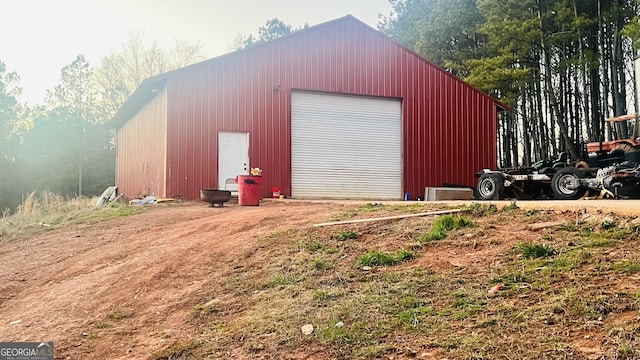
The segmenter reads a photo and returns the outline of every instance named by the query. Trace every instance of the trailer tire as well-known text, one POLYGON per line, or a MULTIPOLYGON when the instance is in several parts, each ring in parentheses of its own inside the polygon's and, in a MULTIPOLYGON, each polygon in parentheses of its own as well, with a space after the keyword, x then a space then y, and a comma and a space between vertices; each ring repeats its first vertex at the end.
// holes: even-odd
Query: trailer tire
POLYGON ((500 199, 503 193, 504 189, 504 183, 501 175, 496 173, 485 173, 480 176, 477 184, 477 188, 478 198, 481 200, 495 200, 500 199))
POLYGON ((581 186, 567 186, 574 183, 579 182, 581 171, 578 169, 572 167, 568 167, 559 170, 552 178, 551 187, 554 194, 554 198, 558 200, 577 200, 584 196, 587 191, 587 189, 581 186))

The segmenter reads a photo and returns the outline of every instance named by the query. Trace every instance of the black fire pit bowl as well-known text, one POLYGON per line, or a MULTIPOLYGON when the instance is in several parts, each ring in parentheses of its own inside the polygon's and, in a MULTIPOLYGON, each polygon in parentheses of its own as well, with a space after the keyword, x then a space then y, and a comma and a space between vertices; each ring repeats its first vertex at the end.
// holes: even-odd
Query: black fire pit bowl
POLYGON ((206 190, 204 189, 200 191, 200 199, 203 201, 211 204, 211 207, 215 207, 216 204, 222 207, 225 203, 231 199, 231 192, 226 190, 206 190))

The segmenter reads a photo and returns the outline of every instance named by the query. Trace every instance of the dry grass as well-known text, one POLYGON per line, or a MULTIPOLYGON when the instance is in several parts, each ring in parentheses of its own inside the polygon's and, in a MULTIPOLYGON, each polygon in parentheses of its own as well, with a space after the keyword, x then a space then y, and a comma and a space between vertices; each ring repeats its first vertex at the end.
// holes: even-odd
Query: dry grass
MULTIPOLYGON (((203 331, 184 344, 175 344, 155 357, 161 359, 191 359, 228 357, 340 359, 410 358, 487 359, 640 359, 640 330, 638 315, 640 258, 638 229, 628 219, 617 218, 614 223, 593 218, 587 221, 572 213, 560 214, 543 211, 521 211, 513 204, 506 209, 473 205, 459 222, 475 226, 466 228, 447 227, 447 237, 425 243, 419 238, 433 230, 434 218, 418 218, 330 228, 293 229, 261 239, 260 250, 268 253, 270 261, 252 262, 250 257, 244 266, 227 275, 226 288, 212 290, 202 302, 220 299, 215 305, 216 312, 195 318, 203 331), (524 224, 560 219, 567 219, 567 225, 539 232, 527 231, 524 224), (531 249, 538 251, 538 243, 553 249, 542 256, 524 256, 531 249), (394 261, 374 261, 363 267, 362 258, 368 256, 378 259, 389 257, 394 261), (300 329, 305 323, 314 325, 313 335, 303 335, 300 329), (490 292, 498 284, 502 290, 490 292)), ((351 218, 392 213, 413 212, 412 208, 370 206, 345 210, 351 218)), ((340 213, 331 218, 345 218, 340 213)))
POLYGON ((13 214, 5 209, 0 220, 0 244, 14 241, 18 241, 32 237, 40 233, 75 223, 87 223, 135 214, 144 210, 140 208, 127 206, 123 204, 113 203, 108 206, 99 208, 95 207, 97 198, 90 198, 82 197, 67 199, 61 196, 46 191, 41 193, 33 192, 27 195, 13 214))

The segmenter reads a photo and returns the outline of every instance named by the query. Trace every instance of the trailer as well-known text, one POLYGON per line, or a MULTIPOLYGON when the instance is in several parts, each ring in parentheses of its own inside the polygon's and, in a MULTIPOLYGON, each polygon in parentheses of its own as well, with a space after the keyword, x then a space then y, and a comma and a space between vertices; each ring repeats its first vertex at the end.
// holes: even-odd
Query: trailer
POLYGON ((624 152, 623 161, 619 161, 612 165, 604 167, 581 169, 570 167, 561 169, 552 177, 551 186, 553 192, 556 199, 565 200, 573 200, 581 198, 588 192, 595 194, 599 197, 614 198, 625 198, 640 199, 640 151, 636 150, 624 152))
POLYGON ((640 178, 639 174, 640 158, 640 151, 635 148, 616 148, 608 152, 592 152, 583 160, 575 162, 569 162, 565 153, 561 154, 555 161, 545 160, 539 162, 530 167, 507 168, 496 170, 485 169, 475 175, 478 179, 476 192, 478 200, 494 200, 510 198, 521 200, 531 200, 543 198, 563 200, 573 200, 581 198, 588 192, 604 197, 617 198, 640 198, 640 178))
POLYGON ((545 159, 537 162, 530 167, 522 167, 504 168, 496 170, 484 169, 474 175, 478 178, 476 190, 478 199, 483 200, 493 200, 509 198, 515 198, 521 200, 531 200, 540 198, 544 196, 550 198, 554 197, 551 187, 552 178, 558 170, 570 165, 567 153, 562 153, 554 159, 545 159))
POLYGON ((509 198, 514 198, 520 200, 530 200, 544 197, 554 199, 568 200, 581 198, 588 191, 601 193, 613 197, 627 197, 638 198, 637 191, 633 181, 617 181, 613 187, 597 183, 599 179, 612 177, 617 179, 628 176, 628 164, 640 163, 640 157, 636 154, 640 153, 640 132, 638 124, 639 114, 632 114, 605 119, 614 126, 616 139, 608 141, 591 142, 585 145, 583 152, 586 156, 574 162, 570 161, 566 153, 562 153, 554 160, 543 160, 536 163, 531 167, 506 168, 495 170, 485 169, 475 174, 478 179, 476 191, 477 198, 481 200, 491 200, 509 198), (627 125, 632 119, 631 132, 629 137, 624 136, 623 125, 627 125))

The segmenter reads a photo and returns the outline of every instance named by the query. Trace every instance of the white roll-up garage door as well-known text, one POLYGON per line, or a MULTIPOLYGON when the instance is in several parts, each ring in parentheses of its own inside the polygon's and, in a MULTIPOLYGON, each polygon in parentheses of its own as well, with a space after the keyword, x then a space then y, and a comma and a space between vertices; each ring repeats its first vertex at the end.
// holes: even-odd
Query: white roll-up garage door
POLYGON ((333 95, 303 92, 292 92, 292 197, 300 198, 402 199, 402 137, 401 100, 391 99, 333 95))

